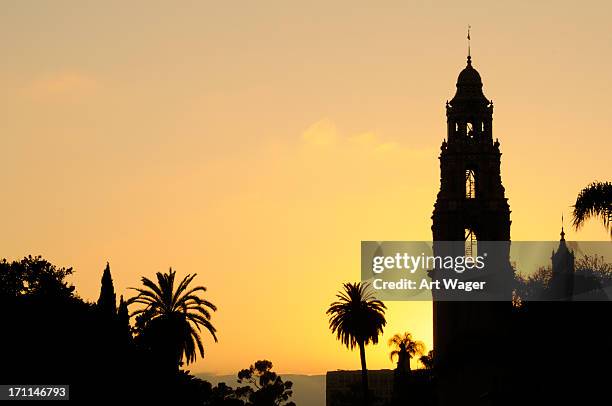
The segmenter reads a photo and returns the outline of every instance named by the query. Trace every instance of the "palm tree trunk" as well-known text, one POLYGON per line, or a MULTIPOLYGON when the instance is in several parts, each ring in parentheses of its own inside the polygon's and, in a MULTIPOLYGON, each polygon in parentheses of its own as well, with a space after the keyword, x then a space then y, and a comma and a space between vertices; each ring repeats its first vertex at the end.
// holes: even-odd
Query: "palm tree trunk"
POLYGON ((369 406, 369 398, 368 377, 366 364, 365 351, 365 345, 362 340, 359 344, 362 373, 361 372, 362 378, 363 400, 363 406, 369 406))

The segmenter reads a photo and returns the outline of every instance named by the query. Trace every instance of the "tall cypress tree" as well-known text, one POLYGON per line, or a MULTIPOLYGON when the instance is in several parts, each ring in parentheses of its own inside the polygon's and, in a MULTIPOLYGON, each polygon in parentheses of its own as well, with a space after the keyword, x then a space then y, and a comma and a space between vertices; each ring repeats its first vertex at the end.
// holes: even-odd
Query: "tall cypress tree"
POLYGON ((109 263, 107 262, 101 281, 101 289, 99 298, 97 304, 99 309, 102 314, 111 319, 115 318, 117 314, 116 301, 116 296, 111 275, 109 263))

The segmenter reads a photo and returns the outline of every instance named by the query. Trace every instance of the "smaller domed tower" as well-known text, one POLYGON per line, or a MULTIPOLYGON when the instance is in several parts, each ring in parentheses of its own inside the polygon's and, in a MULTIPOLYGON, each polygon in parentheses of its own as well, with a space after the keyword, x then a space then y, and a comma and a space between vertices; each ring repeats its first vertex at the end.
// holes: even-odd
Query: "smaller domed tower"
POLYGON ((552 273, 549 285, 549 298, 552 300, 571 300, 574 292, 574 278, 575 258, 574 254, 567 246, 565 238, 565 233, 562 225, 559 246, 556 252, 554 250, 551 257, 552 267, 552 273))

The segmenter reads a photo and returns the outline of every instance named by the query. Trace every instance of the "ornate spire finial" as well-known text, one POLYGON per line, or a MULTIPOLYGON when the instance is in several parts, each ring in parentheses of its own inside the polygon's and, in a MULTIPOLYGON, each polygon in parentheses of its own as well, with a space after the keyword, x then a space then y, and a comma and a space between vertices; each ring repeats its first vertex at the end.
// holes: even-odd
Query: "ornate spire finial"
POLYGON ((471 46, 470 42, 471 40, 470 33, 471 27, 472 26, 468 25, 467 35, 468 45, 468 49, 467 64, 470 65, 471 65, 471 46))
POLYGON ((562 219, 561 217, 562 223, 561 231, 560 235, 561 237, 561 241, 565 241, 565 234, 563 224, 564 226, 563 213, 562 215, 562 219))

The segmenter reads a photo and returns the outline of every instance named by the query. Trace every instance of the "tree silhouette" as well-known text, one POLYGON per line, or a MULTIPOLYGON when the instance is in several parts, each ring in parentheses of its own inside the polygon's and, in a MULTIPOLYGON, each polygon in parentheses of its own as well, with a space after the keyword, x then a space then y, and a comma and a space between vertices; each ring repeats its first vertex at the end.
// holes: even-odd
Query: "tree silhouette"
POLYGON ((4 260, 0 262, 0 317, 5 328, 0 347, 0 357, 3 365, 0 369, 0 382, 65 382, 70 384, 70 399, 79 402, 95 393, 98 400, 103 401, 118 397, 128 387, 139 394, 143 383, 140 379, 142 372, 132 360, 130 349, 125 344, 130 337, 127 329, 123 340, 119 340, 116 320, 107 318, 100 310, 98 304, 84 301, 75 292, 75 288, 66 279, 73 273, 72 268, 57 267, 39 256, 29 256, 19 261, 8 262, 4 260), (96 391, 100 387, 106 387, 105 391, 96 391), (128 371, 134 375, 128 377, 128 371))
POLYGON ((130 320, 127 303, 121 295, 120 299, 120 303, 117 310, 117 324, 118 332, 120 339, 124 339, 126 344, 130 345, 133 343, 130 324, 130 320))
MULTIPOLYGON (((41 382, 70 384, 70 400, 84 404, 94 396, 99 402, 108 403, 120 397, 128 403, 137 404, 157 403, 214 405, 207 401, 213 398, 216 392, 209 383, 195 378, 186 371, 175 372, 176 358, 172 366, 159 361, 158 352, 151 351, 154 336, 155 330, 151 326, 151 313, 142 318, 140 343, 132 338, 127 302, 120 298, 116 312, 110 311, 114 308, 115 295, 109 266, 104 270, 101 280, 100 299, 96 302, 87 302, 77 295, 74 287, 67 280, 73 269, 55 266, 39 256, 29 256, 18 261, 0 260, 0 317, 5 328, 0 347, 0 382, 41 382), (99 387, 107 388, 100 392, 99 387)), ((190 301, 185 298, 181 312, 191 312, 197 303, 204 305, 199 297, 190 301)), ((197 296, 199 290, 189 293, 188 279, 181 291, 177 295, 179 302, 183 296, 197 296)), ((234 398, 223 399, 219 405, 243 405, 242 400, 234 398)))
POLYGON ((434 365, 434 351, 430 350, 426 355, 422 355, 419 359, 419 360, 424 367, 429 370, 433 369, 434 365))
POLYGON ((247 369, 241 370, 238 374, 238 383, 246 385, 235 390, 236 395, 247 400, 245 404, 249 406, 295 406, 295 403, 288 400, 292 395, 292 387, 293 385, 291 381, 283 381, 281 377, 272 371, 272 363, 267 360, 261 360, 256 362, 247 369))
POLYGON ((375 299, 367 284, 357 283, 344 283, 344 291, 339 292, 336 296, 339 300, 330 304, 326 313, 329 317, 329 327, 333 334, 336 334, 337 339, 348 348, 352 350, 357 346, 359 347, 362 372, 363 405, 368 405, 368 382, 365 351, 365 346, 370 343, 377 344, 378 338, 386 324, 385 313, 386 306, 379 300, 375 299))
POLYGON ((106 317, 113 319, 116 315, 117 311, 116 304, 116 296, 110 269, 109 263, 107 262, 101 281, 101 286, 100 295, 97 303, 99 311, 106 317))
POLYGON ((36 297, 41 298, 62 298, 66 299, 75 297, 74 293, 75 287, 67 282, 66 278, 74 273, 72 268, 57 267, 40 256, 32 256, 30 255, 19 261, 14 261, 10 263, 4 259, 0 262, 0 298, 36 297))
POLYGON ((397 366, 398 370, 410 371, 410 359, 417 355, 423 355, 426 346, 420 341, 414 340, 410 332, 405 332, 403 335, 399 334, 395 334, 388 342, 388 346, 394 347, 390 354, 391 361, 393 361, 396 356, 398 359, 397 366))
POLYGON ((197 352, 204 358, 204 350, 200 334, 202 327, 210 333, 217 343, 216 330, 210 321, 211 315, 209 310, 216 311, 216 306, 210 302, 198 296, 198 292, 205 292, 206 288, 202 286, 188 287, 197 274, 188 275, 175 287, 175 272, 170 268, 168 273, 157 272, 157 284, 145 277, 141 278, 145 288, 130 288, 138 291, 138 295, 128 300, 128 305, 136 303, 145 306, 133 312, 131 316, 137 316, 138 339, 141 344, 147 347, 161 359, 167 371, 172 371, 176 374, 184 356, 188 364, 196 360, 197 352))
POLYGON ((612 182, 594 182, 581 190, 574 205, 573 218, 573 224, 576 230, 582 227, 587 220, 593 218, 599 218, 602 222, 605 228, 609 231, 612 239, 612 182))
POLYGON ((549 265, 545 267, 540 267, 533 273, 524 275, 519 273, 515 274, 515 297, 520 300, 516 303, 520 307, 526 301, 533 300, 537 300, 537 298, 541 298, 549 285, 552 277, 552 269, 549 265))
POLYGON ((210 395, 208 400, 204 404, 208 406, 244 406, 245 402, 239 399, 234 389, 223 382, 219 382, 216 387, 212 387, 210 395))

